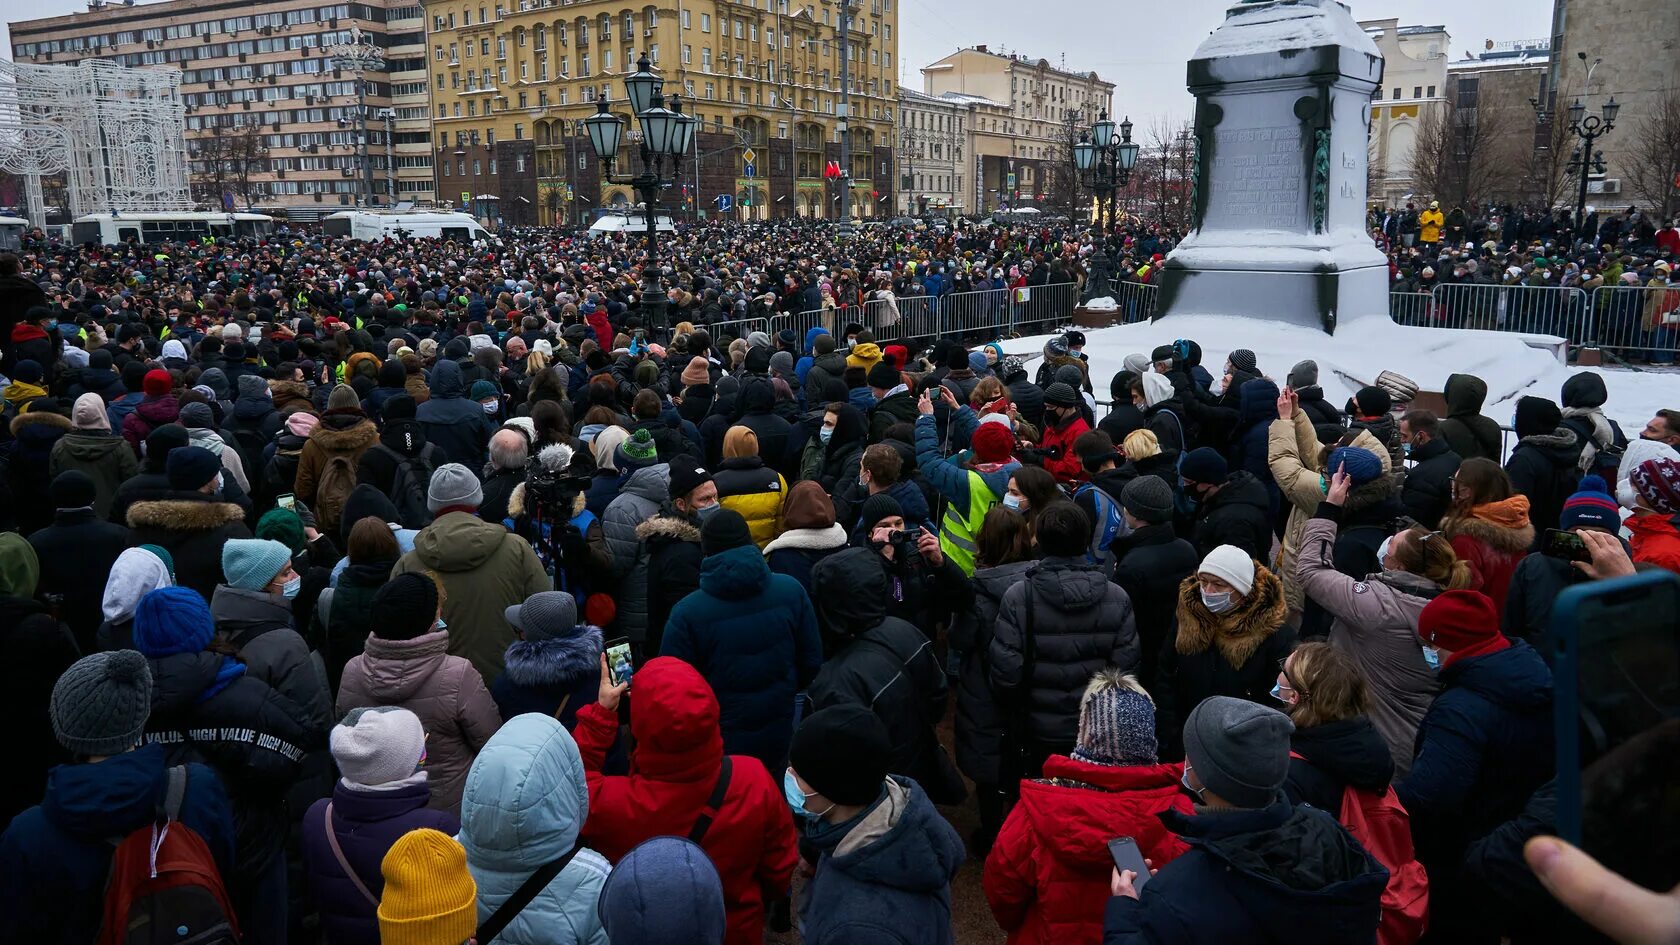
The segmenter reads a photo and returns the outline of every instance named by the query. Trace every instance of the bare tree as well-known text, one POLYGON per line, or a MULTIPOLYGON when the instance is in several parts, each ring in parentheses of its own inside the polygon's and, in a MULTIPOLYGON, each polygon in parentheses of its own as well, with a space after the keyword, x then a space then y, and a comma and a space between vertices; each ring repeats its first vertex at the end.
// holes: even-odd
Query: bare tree
MULTIPOLYGON (((1526 158, 1527 191, 1532 200, 1549 210, 1565 202, 1570 191, 1572 175, 1568 169, 1572 140, 1565 117, 1552 110, 1536 127, 1535 146, 1526 158)), ((1559 101, 1566 100, 1560 96, 1559 101)))
POLYGON ((253 206, 256 199, 266 195, 266 189, 262 183, 253 179, 255 174, 269 171, 268 152, 265 138, 260 125, 247 124, 238 128, 230 135, 228 156, 235 192, 248 210, 253 206))
POLYGON ((1650 111, 1640 117, 1630 136, 1632 142, 1623 156, 1623 164, 1633 192, 1643 204, 1656 211, 1660 219, 1670 219, 1680 207, 1680 90, 1671 87, 1654 98, 1650 111))
POLYGON ((268 171, 268 150, 260 125, 244 124, 229 128, 217 129, 211 134, 191 139, 188 144, 192 193, 199 203, 219 209, 224 205, 224 195, 232 195, 249 209, 258 197, 266 195, 266 188, 254 176, 268 171))
POLYGON ((1078 208, 1081 191, 1080 173, 1074 167, 1073 148, 1080 135, 1079 113, 1069 108, 1058 125, 1045 167, 1048 182, 1044 190, 1049 206, 1058 212, 1068 214, 1071 219, 1078 219, 1078 208))
POLYGON ((1480 200, 1492 198, 1508 186, 1512 170, 1507 147, 1501 147, 1501 140, 1510 124, 1509 117, 1502 109, 1461 107, 1450 101, 1438 110, 1421 119, 1411 163, 1411 174, 1419 190, 1450 206, 1468 206, 1480 200))

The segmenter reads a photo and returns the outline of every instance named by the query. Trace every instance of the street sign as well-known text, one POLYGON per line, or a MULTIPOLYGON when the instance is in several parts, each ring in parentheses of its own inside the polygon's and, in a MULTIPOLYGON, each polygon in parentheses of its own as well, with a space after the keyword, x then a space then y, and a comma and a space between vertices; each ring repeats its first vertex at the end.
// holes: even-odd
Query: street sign
POLYGON ((841 176, 839 161, 831 161, 826 162, 824 173, 825 178, 831 179, 835 179, 841 176))
POLYGON ((744 165, 744 176, 747 178, 752 178, 756 177, 756 168, 754 163, 749 162, 744 165))
POLYGON ((1007 174, 1006 190, 1014 191, 1016 187, 1016 174, 1012 172, 1007 174))
POLYGON ((461 201, 464 206, 469 205, 471 201, 471 196, 470 191, 463 191, 461 194, 461 201))
POLYGON ((727 193, 717 196, 716 201, 720 212, 727 213, 733 209, 733 197, 727 193))
MULTIPOLYGON (((750 166, 756 162, 756 152, 750 147, 743 152, 742 158, 744 163, 750 166)), ((752 176, 750 173, 746 176, 752 176)))

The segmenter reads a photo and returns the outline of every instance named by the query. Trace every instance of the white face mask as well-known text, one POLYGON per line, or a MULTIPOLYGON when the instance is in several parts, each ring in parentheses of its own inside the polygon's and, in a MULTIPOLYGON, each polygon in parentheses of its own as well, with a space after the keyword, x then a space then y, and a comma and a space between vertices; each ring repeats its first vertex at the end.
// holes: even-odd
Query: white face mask
POLYGON ((1387 570, 1387 561, 1393 540, 1393 536, 1388 536, 1380 544, 1376 553, 1379 567, 1387 570))
POLYGON ((487 415, 493 415, 497 410, 499 405, 495 402, 490 402, 486 403, 482 403, 481 406, 487 415))
POLYGON ((1236 604, 1235 594, 1229 591, 1213 593, 1204 590, 1200 592, 1203 604, 1213 613, 1218 614, 1230 611, 1236 604))
POLYGON ((1003 505, 1010 510, 1021 511, 1023 504, 1023 500, 1014 494, 1006 493, 1002 501, 1003 505))

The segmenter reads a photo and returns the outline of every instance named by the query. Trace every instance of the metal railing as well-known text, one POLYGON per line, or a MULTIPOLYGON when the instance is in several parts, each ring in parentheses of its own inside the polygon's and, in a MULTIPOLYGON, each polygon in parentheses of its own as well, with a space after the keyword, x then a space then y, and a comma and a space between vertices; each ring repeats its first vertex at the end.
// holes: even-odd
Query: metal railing
POLYGON ((1416 292, 1403 293, 1395 292, 1389 294, 1389 313, 1392 320, 1399 324, 1411 326, 1424 326, 1432 324, 1433 297, 1430 293, 1416 292))
POLYGON ((1588 297, 1582 289, 1570 287, 1454 283, 1436 286, 1432 291, 1432 304, 1427 325, 1434 327, 1486 330, 1555 335, 1574 340, 1584 337, 1590 318, 1588 297))
POLYGON ((1124 324, 1131 324, 1152 319, 1156 313, 1158 301, 1158 289, 1156 285, 1141 283, 1120 282, 1114 284, 1112 295, 1116 302, 1124 324))
MULTIPOLYGON (((810 328, 821 327, 838 336, 847 324, 858 324, 871 332, 878 342, 901 340, 920 342, 950 336, 973 342, 993 340, 1014 333, 1024 335, 1050 332, 1070 323, 1077 298, 1077 286, 1069 283, 1013 289, 990 289, 937 296, 901 296, 888 299, 871 299, 864 305, 777 315, 769 319, 769 332, 791 329, 801 341, 810 328)), ((1132 284, 1120 299, 1131 321, 1142 320, 1154 314, 1155 287, 1132 284)))
POLYGON ((727 339, 742 338, 755 331, 771 332, 771 319, 766 317, 753 317, 715 322, 709 325, 697 326, 706 328, 714 341, 722 340, 726 346, 727 339))
POLYGON ((1680 348, 1680 286, 1647 287, 1623 285, 1599 287, 1593 294, 1590 319, 1584 342, 1608 349, 1624 359, 1645 360, 1657 363, 1673 363, 1680 348))
POLYGON ((1680 357, 1680 286, 1602 286, 1590 293, 1577 287, 1466 284, 1457 283, 1436 286, 1431 293, 1390 293, 1389 317, 1401 325, 1488 330, 1551 335, 1565 338, 1570 347, 1601 347, 1623 360, 1668 364, 1680 357))

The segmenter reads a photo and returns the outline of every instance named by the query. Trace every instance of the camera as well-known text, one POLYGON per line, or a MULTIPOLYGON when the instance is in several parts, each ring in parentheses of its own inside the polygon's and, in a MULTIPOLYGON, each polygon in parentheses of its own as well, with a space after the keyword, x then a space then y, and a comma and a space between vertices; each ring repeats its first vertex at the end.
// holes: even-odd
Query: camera
POLYGON ((895 557, 897 561, 906 566, 912 566, 919 562, 921 555, 917 543, 919 535, 919 531, 912 529, 900 529, 889 532, 887 539, 887 544, 895 548, 895 557))

